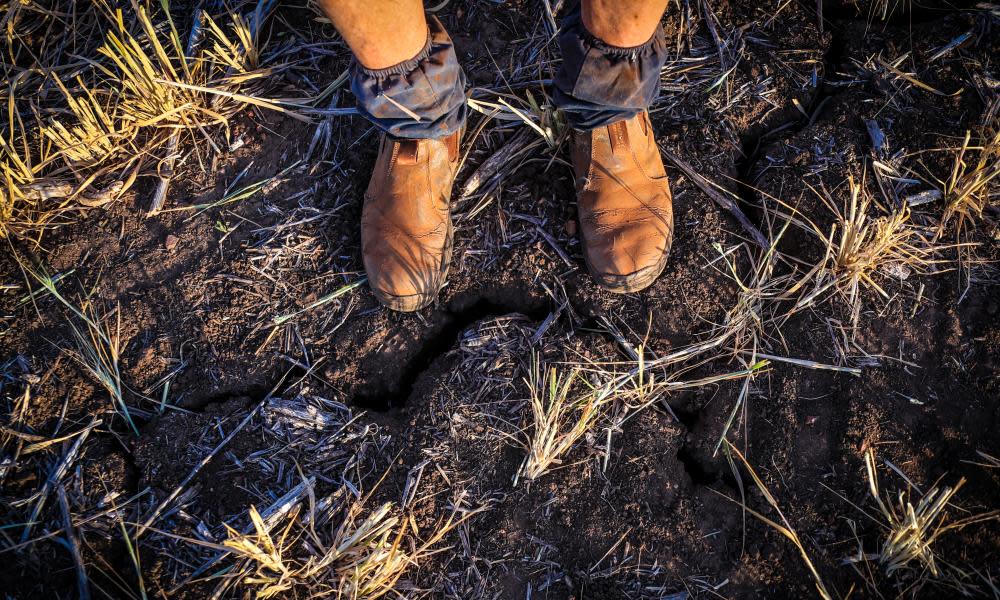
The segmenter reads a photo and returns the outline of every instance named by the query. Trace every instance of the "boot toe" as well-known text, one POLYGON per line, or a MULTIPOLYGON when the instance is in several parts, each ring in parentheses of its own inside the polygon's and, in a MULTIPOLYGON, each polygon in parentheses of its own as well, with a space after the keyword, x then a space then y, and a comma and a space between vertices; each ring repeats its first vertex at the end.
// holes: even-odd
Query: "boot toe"
POLYGON ((412 312, 430 305, 436 298, 447 278, 453 247, 453 230, 450 221, 443 226, 417 236, 403 235, 387 225, 379 228, 370 225, 364 230, 375 235, 362 235, 364 265, 369 277, 369 285, 377 299, 385 306, 400 312, 412 312))
POLYGON ((371 274, 378 274, 368 282, 374 295, 384 305, 394 310, 405 312, 412 312, 425 307, 434 301, 444 280, 439 263, 431 264, 409 260, 401 260, 401 257, 383 257, 378 266, 366 264, 366 270, 371 274))
POLYGON ((592 276, 603 288, 616 293, 630 293, 639 291, 651 285, 662 272, 666 265, 671 243, 670 237, 657 234, 645 237, 626 245, 619 244, 610 244, 603 248, 589 245, 591 251, 586 253, 587 264, 592 276))
POLYGON ((426 294, 394 295, 374 287, 372 287, 373 294, 380 303, 393 310, 399 312, 414 312, 422 309, 431 304, 436 299, 436 293, 426 294))
POLYGON ((577 178, 577 207, 581 232, 581 240, 588 269, 599 284, 612 292, 627 293, 639 291, 649 286, 664 270, 672 240, 673 227, 672 198, 662 160, 646 112, 635 117, 586 131, 575 131, 573 139, 573 165, 577 178))
POLYGON ((459 131, 443 139, 394 139, 383 135, 376 164, 366 193, 361 222, 361 250, 370 288, 377 299, 384 305, 396 311, 407 312, 416 311, 433 303, 446 280, 452 251, 453 229, 450 214, 450 198, 458 157, 458 146, 463 132, 459 131))

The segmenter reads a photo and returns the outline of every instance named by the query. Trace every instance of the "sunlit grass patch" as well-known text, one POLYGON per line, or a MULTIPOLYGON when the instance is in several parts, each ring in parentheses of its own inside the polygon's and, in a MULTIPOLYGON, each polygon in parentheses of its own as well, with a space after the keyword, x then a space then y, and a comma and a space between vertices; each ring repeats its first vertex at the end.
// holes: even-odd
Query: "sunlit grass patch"
POLYGON ((894 495, 884 494, 880 488, 874 454, 870 447, 865 454, 865 466, 870 494, 883 518, 884 540, 878 553, 858 556, 858 560, 876 560, 888 576, 903 570, 929 573, 931 577, 938 577, 944 574, 934 551, 935 542, 948 532, 1000 517, 1000 509, 955 519, 949 515, 958 509, 951 501, 967 481, 962 477, 954 486, 934 486, 913 503, 908 490, 898 492, 894 495))
POLYGON ((967 131, 961 145, 953 150, 952 167, 948 178, 940 182, 944 201, 944 206, 939 227, 939 236, 952 222, 959 235, 979 220, 995 189, 991 184, 1000 174, 1000 124, 995 123, 992 128, 983 128, 978 135, 979 145, 971 146, 972 133, 967 131))
POLYGON ((236 570, 242 584, 255 589, 258 598, 271 598, 287 593, 303 593, 312 597, 325 596, 371 600, 387 596, 398 597, 397 588, 405 574, 442 549, 436 548, 446 535, 478 511, 453 511, 429 531, 419 532, 412 516, 402 513, 390 502, 370 511, 365 509, 365 499, 347 499, 341 508, 335 509, 328 515, 301 515, 299 508, 294 509, 280 529, 265 522, 253 506, 249 511, 254 532, 245 534, 227 526, 228 538, 222 544, 238 556, 240 562, 236 570), (328 524, 321 528, 316 526, 317 519, 328 524))
POLYGON ((879 281, 888 275, 906 276, 910 273, 927 274, 936 261, 937 246, 930 240, 923 230, 911 221, 909 211, 906 206, 876 216, 871 195, 865 190, 864 182, 858 183, 849 175, 846 198, 840 199, 825 190, 816 192, 835 219, 827 231, 809 220, 807 229, 817 237, 822 247, 823 256, 794 288, 804 288, 797 301, 796 309, 812 306, 834 295, 843 298, 850 310, 852 322, 857 323, 861 309, 861 291, 870 290, 887 299, 889 294, 879 281))
POLYGON ((253 91, 272 71, 261 67, 261 50, 254 21, 243 17, 236 8, 213 17, 204 10, 195 11, 187 40, 181 40, 168 2, 162 2, 159 11, 142 4, 129 11, 114 9, 102 1, 80 7, 81 15, 32 11, 22 19, 55 21, 57 27, 68 27, 80 54, 69 62, 48 43, 32 49, 22 37, 8 36, 6 43, 9 54, 42 58, 52 69, 12 71, 20 74, 9 79, 6 91, 6 126, 0 144, 0 173, 6 188, 0 203, 0 236, 31 234, 69 206, 98 206, 121 198, 141 175, 156 174, 160 181, 152 204, 162 206, 177 157, 191 149, 202 168, 207 168, 208 152, 219 152, 218 129, 228 132, 231 117, 247 104, 237 92, 253 91), (86 21, 87 34, 71 30, 82 21, 86 21), (37 98, 32 97, 40 87, 53 90, 37 98))
POLYGON ((225 88, 233 85, 229 80, 243 82, 262 76, 266 73, 250 73, 259 51, 243 44, 253 44, 245 21, 237 16, 231 17, 231 26, 239 43, 233 42, 211 17, 204 15, 211 51, 192 58, 181 41, 168 11, 163 13, 169 28, 169 34, 159 33, 145 8, 139 7, 135 15, 141 31, 137 34, 131 33, 120 10, 112 14, 112 29, 108 32, 105 44, 98 49, 99 54, 108 59, 113 70, 96 63, 112 84, 120 86, 121 118, 126 122, 138 127, 179 128, 194 131, 213 124, 227 125, 227 117, 242 104, 229 98, 219 101, 213 96, 175 85, 179 83, 225 88))
POLYGON ((591 430, 606 405, 613 397, 609 395, 600 398, 595 390, 587 385, 579 370, 572 367, 558 369, 554 366, 543 365, 536 354, 532 361, 526 381, 529 390, 532 421, 531 431, 525 442, 527 456, 522 467, 525 476, 529 479, 535 479, 560 462, 560 458, 582 437, 591 430))
POLYGON ((573 364, 545 365, 537 355, 533 354, 526 383, 529 389, 530 417, 521 443, 527 454, 518 473, 530 480, 536 479, 558 466, 581 439, 594 432, 600 422, 615 408, 614 420, 616 428, 633 416, 663 400, 668 393, 716 384, 725 381, 745 378, 764 368, 768 361, 759 361, 745 368, 691 379, 683 379, 684 375, 718 357, 717 351, 728 338, 725 334, 702 343, 685 347, 661 358, 649 359, 641 345, 634 360, 601 362, 589 360, 573 364))

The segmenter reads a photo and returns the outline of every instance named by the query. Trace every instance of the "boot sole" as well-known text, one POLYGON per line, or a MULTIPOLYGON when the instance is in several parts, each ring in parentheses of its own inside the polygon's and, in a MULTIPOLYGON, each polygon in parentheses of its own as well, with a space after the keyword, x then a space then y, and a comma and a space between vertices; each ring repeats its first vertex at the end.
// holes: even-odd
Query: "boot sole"
POLYGON ((596 272, 592 267, 589 260, 585 258, 585 263, 590 274, 601 287, 613 293, 624 294, 637 292, 647 288, 661 275, 667 264, 669 255, 669 248, 655 264, 632 273, 623 275, 615 275, 596 272))
POLYGON ((440 290, 446 282, 450 267, 453 250, 454 227, 449 213, 448 228, 445 247, 442 257, 442 263, 439 273, 439 281, 436 287, 432 292, 425 294, 416 294, 401 296, 390 295, 373 288, 372 289, 373 294, 380 303, 394 311, 401 312, 413 312, 423 309, 435 301, 440 290))

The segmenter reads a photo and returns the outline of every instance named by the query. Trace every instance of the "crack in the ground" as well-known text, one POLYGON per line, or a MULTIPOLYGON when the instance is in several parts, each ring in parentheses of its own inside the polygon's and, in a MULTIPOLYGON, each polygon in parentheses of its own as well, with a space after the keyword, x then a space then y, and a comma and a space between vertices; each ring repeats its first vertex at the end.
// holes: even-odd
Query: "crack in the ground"
POLYGON ((670 405, 670 411, 685 428, 690 431, 696 426, 701 417, 701 409, 693 408, 686 406, 676 406, 670 405))
POLYGON ((717 482, 720 478, 721 472, 715 465, 698 457, 688 444, 686 443, 681 446, 677 453, 677 458, 682 464, 685 471, 695 485, 708 486, 717 482))
MULTIPOLYGON (((844 18, 836 8, 827 6, 823 14, 823 20, 830 33, 830 43, 823 55, 822 68, 815 95, 804 112, 786 110, 783 114, 795 114, 794 118, 767 128, 759 125, 740 135, 741 149, 740 158, 735 161, 737 195, 740 206, 755 225, 760 228, 763 219, 755 185, 763 172, 758 166, 763 157, 763 150, 773 141, 789 139, 813 124, 824 104, 852 87, 830 85, 831 78, 843 64, 847 57, 848 48, 846 30, 847 24, 865 20, 857 18, 844 18), (764 129, 759 135, 752 132, 760 129, 764 129)), ((949 9, 911 5, 908 10, 894 14, 884 21, 868 21, 872 27, 898 27, 929 23, 946 18, 957 10, 971 9, 976 5, 975 0, 956 3, 949 9)))
POLYGON ((732 469, 727 468, 727 463, 721 453, 715 458, 690 441, 685 441, 678 450, 676 457, 695 486, 712 486, 720 483, 738 492, 746 488, 743 473, 734 473, 732 469))
POLYGON ((735 161, 737 195, 741 207, 753 224, 760 228, 763 222, 762 210, 757 196, 756 183, 763 171, 757 168, 763 157, 763 151, 771 141, 791 138, 812 124, 825 103, 831 98, 842 92, 845 88, 835 88, 829 84, 830 78, 843 61, 846 48, 842 25, 832 22, 830 42, 823 55, 822 66, 815 92, 804 114, 791 106, 786 107, 783 115, 794 114, 794 118, 770 127, 759 125, 754 129, 763 130, 758 134, 753 134, 751 129, 740 136, 741 147, 740 158, 735 161))
POLYGON ((541 321, 549 314, 548 303, 543 299, 518 290, 502 290, 498 293, 484 292, 455 298, 431 317, 435 324, 430 335, 421 340, 419 349, 409 357, 397 371, 398 375, 391 380, 378 382, 378 389, 358 390, 352 396, 353 403, 364 409, 381 412, 404 406, 411 398, 421 375, 428 371, 436 360, 446 354, 456 346, 462 333, 475 323, 493 317, 498 317, 514 313, 522 314, 532 321, 541 321))
POLYGON ((679 402, 670 405, 670 411, 684 428, 684 438, 676 454, 676 458, 681 464, 693 485, 710 487, 721 483, 739 493, 744 483, 742 474, 734 474, 721 454, 714 456, 707 449, 713 442, 705 437, 706 432, 700 425, 705 415, 706 406, 700 406, 692 402, 679 402))
MULTIPOLYGON (((277 390, 272 395, 278 396, 287 385, 289 379, 295 380, 289 376, 284 378, 286 386, 282 386, 281 380, 275 377, 273 383, 252 385, 236 390, 229 390, 199 398, 186 401, 183 408, 195 413, 203 413, 210 405, 224 403, 235 398, 261 399, 273 390, 277 390)), ((302 371, 299 367, 295 369, 302 371)))

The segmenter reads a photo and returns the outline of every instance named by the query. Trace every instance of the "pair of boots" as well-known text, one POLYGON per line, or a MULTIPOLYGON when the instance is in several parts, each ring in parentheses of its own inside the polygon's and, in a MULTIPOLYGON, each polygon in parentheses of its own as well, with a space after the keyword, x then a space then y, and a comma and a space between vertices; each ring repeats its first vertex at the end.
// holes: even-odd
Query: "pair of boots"
MULTIPOLYGON (((672 240, 673 226, 671 192, 647 112, 641 112, 636 116, 587 131, 573 130, 571 143, 577 195, 579 229, 586 265, 597 282, 610 291, 621 293, 635 292, 649 286, 664 269, 672 240)), ((365 196, 362 220, 362 253, 370 287, 378 300, 396 311, 416 311, 432 303, 445 282, 453 249, 453 228, 450 212, 450 197, 458 164, 461 130, 443 139, 406 139, 383 136, 373 175, 365 196)))

